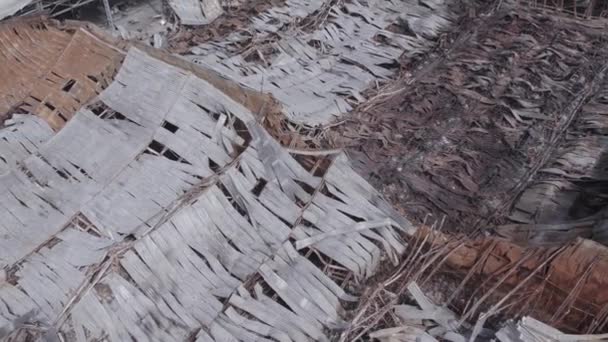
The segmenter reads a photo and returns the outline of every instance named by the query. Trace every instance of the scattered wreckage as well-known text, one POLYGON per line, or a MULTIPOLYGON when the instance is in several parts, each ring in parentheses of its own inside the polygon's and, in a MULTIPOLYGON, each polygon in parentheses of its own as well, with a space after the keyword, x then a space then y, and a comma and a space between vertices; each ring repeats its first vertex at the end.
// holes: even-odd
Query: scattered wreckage
POLYGON ((347 273, 358 279, 369 277, 384 259, 396 261, 406 248, 401 234, 413 233, 411 224, 397 215, 362 178, 355 174, 344 156, 296 159, 271 138, 255 120, 261 106, 273 109, 268 99, 171 56, 141 47, 115 44, 82 26, 57 27, 50 22, 33 21, 2 24, 4 34, 13 32, 11 53, 2 64, 3 73, 14 71, 46 49, 56 52, 55 63, 38 67, 15 88, 7 89, 2 99, 10 117, 2 130, 1 224, 2 232, 0 259, 4 272, 0 294, 3 338, 18 339, 26 334, 58 335, 67 340, 125 339, 198 340, 252 340, 271 337, 283 340, 327 340, 325 329, 335 329, 343 324, 341 302, 354 300, 331 278, 331 272, 347 273), (55 45, 31 42, 38 31, 55 45), (312 263, 310 254, 320 254, 318 264, 312 263), (83 52, 92 58, 82 60, 83 52))
MULTIPOLYGON (((45 14, 54 17, 62 15, 71 12, 88 5, 99 5, 103 7, 109 27, 113 26, 113 12, 112 7, 116 3, 109 0, 5 0, 0 5, 0 19, 16 15, 20 16, 37 15, 45 14)), ((223 9, 220 0, 162 0, 159 4, 166 3, 183 25, 203 25, 208 24, 219 17, 223 13, 223 9)))
MULTIPOLYGON (((34 339, 69 341, 178 340, 207 341, 415 341, 497 339, 502 342, 603 340, 608 327, 607 252, 603 216, 603 191, 589 191, 603 182, 602 164, 605 105, 605 26, 603 18, 583 19, 548 9, 520 8, 515 2, 461 3, 446 1, 284 1, 246 18, 247 27, 196 40, 197 26, 223 20, 219 1, 168 1, 184 28, 169 37, 169 52, 113 37, 93 25, 20 16, 0 22, 0 194, 0 339, 11 341, 34 339), (586 195, 581 211, 565 213, 582 195, 586 195), (496 156, 487 146, 513 152, 496 156), (492 162, 499 166, 492 177, 486 175, 492 162)), ((10 15, 35 1, 7 2, 0 14, 10 15)), ((595 2, 586 13, 597 16, 595 2)))

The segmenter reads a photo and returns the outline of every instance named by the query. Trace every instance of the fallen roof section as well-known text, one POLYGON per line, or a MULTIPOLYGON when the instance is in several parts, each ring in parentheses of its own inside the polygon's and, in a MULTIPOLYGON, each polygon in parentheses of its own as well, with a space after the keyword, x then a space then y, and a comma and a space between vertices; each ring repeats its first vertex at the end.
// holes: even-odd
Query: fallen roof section
POLYGON ((473 336, 493 337, 506 318, 513 319, 530 316, 565 332, 583 334, 604 334, 608 326, 608 294, 603 290, 608 284, 605 275, 608 270, 608 248, 593 241, 581 239, 560 247, 522 247, 497 237, 483 237, 475 239, 460 235, 447 234, 430 227, 421 226, 417 231, 399 267, 392 271, 384 273, 374 280, 359 301, 349 328, 341 336, 340 342, 353 341, 362 336, 375 336, 385 341, 402 341, 415 336, 453 341, 476 340, 473 336), (420 290, 412 291, 415 282, 440 306, 425 305, 426 299, 420 302, 420 290), (409 291, 423 312, 411 307, 412 303, 406 299, 409 291))
MULTIPOLYGON (((16 11, 6 16, 14 15, 19 16, 43 15, 47 15, 51 17, 55 17, 74 10, 82 6, 96 2, 103 3, 107 3, 108 5, 107 9, 110 10, 108 0, 21 0, 19 6, 21 7, 16 11)), ((7 0, 10 1, 19 1, 17 0, 7 0)), ((1 20, 5 17, 0 17, 1 20)))
POLYGON ((339 128, 341 136, 356 137, 361 144, 349 141, 351 156, 362 161, 361 173, 373 175, 374 183, 408 218, 422 222, 431 212, 434 220, 446 216, 446 227, 469 232, 501 226, 496 229, 501 235, 529 245, 563 245, 579 236, 608 242, 604 214, 600 209, 608 204, 604 197, 607 141, 604 135, 608 124, 608 83, 606 79, 608 50, 605 43, 606 19, 576 20, 561 13, 531 9, 522 10, 520 2, 502 1, 498 7, 488 3, 489 10, 473 20, 464 20, 464 26, 450 38, 455 43, 438 54, 442 57, 421 65, 413 64, 416 71, 410 76, 406 75, 380 91, 376 99, 361 106, 358 117, 339 128))
POLYGON ((205 25, 210 23, 217 18, 224 12, 219 0, 169 0, 169 4, 178 17, 183 25, 205 25))
POLYGON ((263 95, 256 101, 252 92, 242 91, 216 76, 204 76, 185 62, 156 51, 135 47, 127 48, 117 74, 100 94, 80 108, 58 133, 41 116, 16 114, 0 132, 3 136, 0 154, 5 162, 0 173, 0 267, 5 270, 0 285, 0 337, 17 340, 29 335, 80 341, 106 338, 113 341, 184 340, 189 337, 198 341, 280 339, 328 341, 328 333, 344 327, 343 304, 354 299, 335 282, 348 273, 359 280, 371 276, 386 258, 396 262, 406 245, 401 235, 414 233, 409 222, 399 217, 360 176, 356 175, 343 154, 304 162, 291 156, 258 125, 251 109, 256 104, 267 104, 263 95))
POLYGON ((497 340, 501 342, 560 342, 604 341, 608 340, 608 334, 567 334, 530 316, 524 316, 517 322, 510 320, 500 324, 502 328, 497 331, 483 330, 481 326, 463 328, 459 322, 461 318, 444 305, 437 304, 425 294, 416 282, 411 282, 407 287, 407 291, 412 300, 410 303, 395 305, 389 308, 395 319, 395 325, 372 332, 368 336, 380 342, 398 342, 417 341, 436 342, 442 340, 458 342, 484 340, 497 340))
POLYGON ((431 42, 451 25, 455 17, 449 1, 413 1, 337 2, 317 0, 287 0, 283 5, 274 7, 251 19, 250 26, 219 40, 205 43, 193 48, 188 58, 196 63, 217 71, 245 86, 264 92, 269 92, 285 106, 285 114, 290 121, 296 124, 310 126, 329 124, 364 100, 363 91, 375 82, 389 79, 396 71, 395 65, 401 55, 418 56, 430 50, 435 45, 431 42))

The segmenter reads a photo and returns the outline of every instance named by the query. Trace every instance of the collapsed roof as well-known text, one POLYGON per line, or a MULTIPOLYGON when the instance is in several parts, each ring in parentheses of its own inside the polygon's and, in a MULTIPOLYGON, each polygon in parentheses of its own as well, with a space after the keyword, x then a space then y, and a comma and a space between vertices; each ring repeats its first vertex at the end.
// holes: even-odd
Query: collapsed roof
POLYGON ((343 155, 300 162, 277 144, 256 122, 250 97, 239 102, 239 95, 256 96, 174 58, 139 47, 118 46, 83 27, 59 27, 51 22, 7 22, 0 27, 4 34, 13 33, 11 43, 21 46, 18 59, 5 54, 0 64, 5 70, 25 68, 25 72, 8 74, 20 87, 1 90, 5 108, 17 108, 0 132, 2 170, 0 178, 0 267, 5 270, 0 287, 0 332, 4 338, 38 334, 79 341, 100 339, 181 340, 191 337, 201 341, 262 338, 327 340, 327 332, 343 325, 342 301, 353 300, 336 282, 340 273, 349 272, 359 278, 369 277, 387 256, 394 261, 405 248, 401 233, 412 233, 412 226, 393 212, 367 183, 353 172, 343 155), (90 56, 75 62, 71 50, 90 56), (21 63, 31 59, 42 67, 28 68, 21 63), (40 59, 46 52, 57 57, 40 59), (106 71, 118 67, 116 75, 106 71), (35 46, 29 39, 40 39, 35 46), (61 67, 69 61, 71 69, 61 67))
MULTIPOLYGON (((495 237, 470 238, 420 229, 413 238, 411 225, 394 212, 337 151, 282 149, 260 125, 271 114, 284 115, 271 97, 237 86, 216 74, 149 48, 110 39, 89 26, 32 20, 10 22, 2 26, 6 52, 0 71, 14 82, 0 93, 8 119, 0 132, 0 225, 2 237, 0 248, 0 336, 19 340, 30 334, 69 340, 186 340, 322 340, 360 336, 395 317, 411 282, 419 280, 423 289, 438 273, 443 293, 449 295, 443 306, 462 304, 460 323, 477 320, 474 331, 496 313, 531 314, 568 331, 602 332, 608 319, 608 297, 596 293, 606 285, 606 247, 582 239, 569 242, 583 231, 580 227, 502 226, 498 233, 526 247, 495 237), (399 260, 399 266, 377 275, 371 293, 354 299, 352 284, 374 275, 384 260, 399 260), (75 58, 83 51, 90 55, 86 64, 75 58), (557 235, 560 243, 548 243, 557 235)), ((393 2, 344 3, 287 1, 252 18, 248 34, 236 33, 188 48, 189 59, 209 66, 243 84, 272 93, 284 102, 289 122, 310 126, 333 121, 340 110, 367 99, 366 82, 354 82, 351 75, 374 82, 389 78, 401 53, 406 61, 433 54, 438 45, 453 38, 436 38, 458 18, 443 2, 415 2, 402 9, 393 2), (213 61, 215 55, 230 57, 227 61, 213 61), (313 70, 311 78, 298 78, 313 70)), ((395 115, 383 106, 409 89, 426 101, 410 101, 421 118, 442 113, 431 105, 456 114, 455 106, 441 106, 446 91, 454 92, 465 108, 485 108, 496 95, 484 93, 486 81, 499 87, 497 96, 531 94, 535 105, 526 111, 503 99, 500 105, 516 111, 515 125, 540 120, 537 107, 548 87, 559 93, 561 99, 569 99, 582 79, 567 69, 591 57, 602 60, 593 38, 573 41, 573 33, 588 27, 566 27, 562 35, 534 31, 510 42, 509 30, 546 24, 547 13, 523 15, 501 0, 498 7, 480 15, 484 24, 458 36, 457 42, 429 66, 391 82, 397 89, 372 97, 367 105, 403 121, 413 116, 395 115), (515 49, 531 68, 541 66, 540 79, 518 79, 533 90, 524 92, 517 86, 504 87, 495 69, 515 49), (439 73, 459 86, 446 89, 433 83, 439 73), (565 88, 546 77, 566 78, 575 75, 565 88), (476 87, 468 88, 462 84, 464 75, 473 77, 476 87), (550 61, 567 60, 556 75, 550 61), (548 52, 532 53, 540 41, 548 52)), ((421 169, 432 174, 442 167, 455 171, 453 159, 432 158, 444 145, 421 144, 425 158, 404 159, 412 167, 422 160, 435 162, 421 169)), ((601 130, 603 94, 598 92, 584 109, 587 126, 601 130)), ((419 191, 440 206, 469 209, 462 203, 419 186, 419 191)), ((393 129, 438 129, 442 125, 385 125, 383 115, 376 116, 383 128, 367 132, 379 136, 393 129)), ((453 331, 416 332, 415 338, 441 337, 453 331)), ((465 171, 488 170, 482 163, 465 171)), ((566 153, 565 164, 578 162, 566 153)), ((418 176, 414 171, 396 179, 418 176)), ((477 119, 471 131, 480 133, 477 119)), ((425 142, 445 137, 430 135, 425 142)), ((482 207, 474 201, 471 211, 482 207)), ((445 188, 457 191, 452 182, 445 188)))
POLYGON ((45 13, 52 16, 60 15, 85 5, 96 2, 100 3, 104 2, 108 4, 108 0, 7 0, 0 4, 0 20, 14 15, 22 15, 41 14, 45 13))
MULTIPOLYGON (((0 5, 0 19, 16 15, 21 15, 44 14, 52 16, 57 16, 74 10, 83 6, 96 3, 103 6, 111 27, 112 25, 112 3, 108 0, 4 0, 0 5)), ((224 12, 219 0, 161 0, 167 3, 183 25, 203 25, 208 24, 214 20, 224 12)))
POLYGON ((366 3, 348 2, 340 5, 320 0, 287 0, 285 3, 267 10, 252 19, 249 27, 191 48, 188 57, 191 61, 216 71, 248 87, 265 92, 269 92, 285 106, 285 115, 292 123, 308 126, 326 125, 332 123, 356 104, 365 101, 363 92, 369 85, 392 76, 395 70, 395 61, 403 54, 410 56, 420 55, 432 48, 432 41, 456 19, 448 9, 449 2, 437 1, 378 1, 366 3))

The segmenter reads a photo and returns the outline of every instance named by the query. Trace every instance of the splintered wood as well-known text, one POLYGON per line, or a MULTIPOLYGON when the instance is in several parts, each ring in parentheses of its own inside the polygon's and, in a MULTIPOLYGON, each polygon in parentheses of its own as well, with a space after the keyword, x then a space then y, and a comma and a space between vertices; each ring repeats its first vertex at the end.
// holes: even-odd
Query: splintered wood
POLYGON ((77 110, 90 99, 99 93, 111 80, 116 66, 122 57, 121 53, 96 36, 77 27, 61 29, 47 22, 34 19, 12 20, 0 24, 0 101, 0 122, 15 113, 36 115, 46 120, 54 131, 58 131, 69 121, 77 110))
MULTIPOLYGON (((0 132, 0 264, 5 274, 0 279, 0 338, 19 340, 28 336, 75 341, 109 340, 180 341, 329 340, 328 333, 345 328, 344 305, 355 299, 336 283, 343 280, 337 270, 357 279, 369 278, 383 262, 397 261, 405 249, 404 236, 415 230, 383 201, 377 192, 352 170, 344 155, 314 161, 311 169, 295 159, 259 126, 251 109, 217 88, 170 57, 160 60, 140 49, 130 48, 114 80, 99 95, 80 108, 57 134, 47 117, 15 114, 0 132), (295 248, 296 241, 309 241, 305 247, 295 248)), ((70 55, 64 45, 77 44, 77 35, 64 37, 59 54, 70 55)), ((72 78, 89 73, 78 65, 72 78)), ((22 98, 31 90, 24 86, 22 98)))

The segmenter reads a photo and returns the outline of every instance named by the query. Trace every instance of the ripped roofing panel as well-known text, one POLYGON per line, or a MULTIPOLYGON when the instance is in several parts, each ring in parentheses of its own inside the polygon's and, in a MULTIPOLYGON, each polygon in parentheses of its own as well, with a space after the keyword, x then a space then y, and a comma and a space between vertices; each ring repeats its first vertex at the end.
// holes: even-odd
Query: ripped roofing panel
POLYGON ((143 48, 131 47, 106 89, 82 105, 57 133, 44 116, 17 114, 0 131, 8 139, 0 145, 0 155, 5 162, 0 170, 0 266, 6 272, 0 280, 0 337, 46 336, 78 341, 106 339, 111 341, 184 340, 188 338, 206 341, 280 339, 327 341, 329 332, 344 328, 343 305, 353 299, 334 281, 335 272, 349 273, 358 279, 369 278, 386 258, 395 262, 406 246, 402 236, 414 231, 409 222, 399 217, 362 178, 356 175, 343 154, 303 163, 284 150, 256 121, 251 108, 262 100, 212 75, 204 77, 181 60, 143 48), (314 263, 309 257, 314 254, 326 261, 314 263), (26 149, 21 148, 23 140, 30 142, 26 149))
POLYGON ((252 19, 249 27, 220 40, 208 42, 193 48, 188 58, 195 63, 217 71, 250 88, 270 93, 285 105, 285 116, 294 123, 311 126, 327 124, 365 100, 364 91, 375 82, 389 79, 396 71, 395 65, 402 54, 408 56, 417 56, 429 51, 434 46, 433 40, 450 27, 456 15, 449 8, 450 2, 426 1, 411 1, 401 2, 383 1, 362 3, 355 1, 339 5, 317 0, 287 0, 283 6, 274 7, 252 19))

